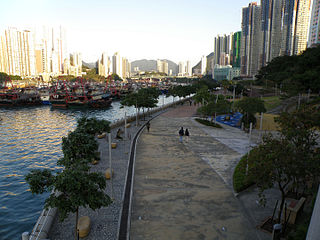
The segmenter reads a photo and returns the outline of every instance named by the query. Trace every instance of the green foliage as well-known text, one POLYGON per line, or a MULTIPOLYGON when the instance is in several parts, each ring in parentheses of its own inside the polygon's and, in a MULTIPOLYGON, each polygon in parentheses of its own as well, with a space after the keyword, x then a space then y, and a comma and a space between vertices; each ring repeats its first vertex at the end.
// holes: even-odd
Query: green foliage
POLYGON ((210 91, 209 93, 208 88, 209 87, 205 86, 204 87, 198 90, 197 91, 195 95, 194 94, 193 99, 198 103, 202 103, 202 101, 209 102, 210 98, 210 91))
POLYGON ((256 119, 254 115, 257 113, 266 112, 266 110, 264 106, 264 101, 259 98, 256 98, 246 97, 241 100, 235 103, 235 107, 240 110, 241 113, 243 113, 243 116, 241 121, 244 122, 245 128, 246 126, 247 129, 252 121, 253 125, 256 123, 256 119))
POLYGON ((52 174, 50 170, 46 169, 42 170, 37 169, 33 170, 30 170, 32 171, 28 174, 27 174, 25 178, 27 183, 30 185, 30 189, 32 193, 37 194, 41 194, 45 192, 51 191, 54 180, 54 176, 52 174))
POLYGON ((25 178, 30 187, 32 194, 39 194, 53 190, 55 190, 45 202, 45 207, 57 207, 59 211, 61 220, 64 220, 70 212, 77 212, 80 207, 89 207, 94 210, 101 207, 110 205, 112 201, 108 195, 103 192, 106 186, 105 179, 102 173, 91 173, 89 163, 93 159, 97 159, 97 155, 98 145, 94 138, 94 134, 101 131, 110 131, 109 122, 102 120, 82 118, 78 120, 78 125, 75 131, 69 133, 68 136, 62 139, 62 149, 64 156, 56 163, 64 167, 63 171, 55 175, 49 170, 32 170, 25 178))
POLYGON ((244 98, 236 103, 236 107, 243 113, 248 113, 253 114, 253 115, 257 113, 266 112, 266 110, 264 106, 264 101, 259 98, 245 97, 244 98))
POLYGON ((9 80, 10 79, 9 75, 3 72, 0 72, 0 82, 4 82, 9 80))
POLYGON ((112 201, 109 196, 102 191, 105 189, 106 185, 104 176, 100 173, 90 173, 86 171, 82 171, 81 169, 66 169, 57 175, 53 185, 55 190, 60 193, 58 195, 52 193, 49 198, 45 202, 45 207, 57 207, 59 211, 60 220, 63 221, 67 217, 70 212, 75 213, 80 206, 85 207, 90 207, 93 211, 101 207, 110 205, 112 201))
POLYGON ((138 109, 143 108, 149 108, 156 107, 156 103, 159 101, 157 99, 160 94, 160 93, 157 89, 153 88, 141 88, 143 89, 139 89, 138 92, 134 92, 126 95, 125 97, 121 102, 122 105, 129 106, 136 106, 138 109))
MULTIPOLYGON (((284 209, 283 208, 286 195, 284 188, 292 181, 293 181, 294 177, 290 168, 292 164, 292 146, 284 139, 273 139, 270 134, 263 137, 263 143, 251 150, 248 157, 249 171, 250 176, 255 179, 256 183, 259 188, 260 203, 265 204, 266 200, 263 192, 267 189, 272 188, 276 184, 279 188, 281 192, 281 198, 280 209, 284 209)), ((280 222, 282 211, 279 211, 278 222, 280 222)))
POLYGON ((275 58, 266 66, 261 68, 257 76, 257 83, 264 84, 275 85, 282 86, 282 90, 286 91, 290 94, 296 94, 300 92, 306 92, 309 88, 314 92, 319 92, 320 88, 320 46, 313 48, 309 48, 304 52, 300 55, 296 56, 283 56, 275 58))
POLYGON ((122 81, 122 77, 121 79, 120 76, 115 73, 114 72, 111 76, 111 79, 117 81, 117 80, 122 81))
MULTIPOLYGON (((249 155, 249 171, 256 181, 260 191, 262 199, 264 190, 272 187, 275 183, 281 192, 281 200, 280 209, 282 209, 287 193, 283 190, 291 181, 296 189, 305 189, 307 181, 311 179, 316 182, 320 175, 320 149, 317 144, 318 134, 315 128, 320 123, 318 114, 312 109, 300 109, 299 111, 291 113, 285 113, 281 114, 277 121, 281 128, 280 133, 280 137, 274 138, 270 135, 264 136, 263 143, 252 150, 249 155)), ((281 211, 279 211, 278 222, 281 218, 281 211)))
POLYGON ((213 127, 218 128, 223 128, 218 124, 214 123, 207 120, 202 119, 198 118, 195 119, 195 120, 200 123, 204 125, 213 127))
POLYGON ((235 192, 240 192, 246 189, 255 183, 254 179, 250 174, 246 175, 247 161, 248 154, 245 154, 240 160, 237 165, 234 172, 233 177, 233 185, 235 192))
POLYGON ((64 157, 57 161, 57 165, 68 167, 66 168, 73 167, 79 165, 86 165, 95 157, 95 153, 98 149, 98 145, 94 138, 94 136, 81 131, 77 129, 77 130, 69 133, 67 137, 62 137, 62 149, 64 157))
POLYGON ((228 87, 228 91, 233 92, 233 91, 235 87, 235 94, 238 95, 242 93, 245 95, 247 95, 245 87, 240 83, 235 84, 237 85, 233 85, 233 84, 228 87))
POLYGON ((174 86, 169 89, 168 94, 169 95, 176 97, 176 96, 181 97, 185 97, 193 93, 195 93, 195 87, 188 85, 187 86, 177 85, 178 86, 174 86))
POLYGON ((220 84, 215 81, 211 79, 210 80, 208 79, 200 79, 200 80, 194 83, 193 86, 198 90, 206 87, 206 88, 210 90, 214 90, 215 88, 220 86, 220 84))
POLYGON ((96 133, 100 134, 103 132, 110 132, 110 122, 105 120, 98 120, 95 118, 91 118, 89 119, 85 117, 82 117, 77 121, 78 125, 78 129, 85 132, 89 134, 95 135, 96 133))

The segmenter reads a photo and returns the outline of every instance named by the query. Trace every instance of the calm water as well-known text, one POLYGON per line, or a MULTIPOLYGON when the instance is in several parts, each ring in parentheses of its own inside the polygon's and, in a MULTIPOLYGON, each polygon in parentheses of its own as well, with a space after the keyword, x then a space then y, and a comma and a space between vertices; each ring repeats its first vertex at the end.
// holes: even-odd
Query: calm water
MULTIPOLYGON (((86 111, 72 110, 64 110, 52 109, 48 106, 26 108, 6 109, 0 108, 0 144, 0 239, 12 240, 15 239, 21 239, 21 234, 26 231, 31 232, 34 225, 42 210, 45 200, 49 194, 31 195, 28 184, 25 183, 24 176, 32 169, 42 169, 47 168, 58 171, 60 167, 56 166, 56 161, 62 156, 61 147, 61 138, 67 135, 69 131, 75 130, 77 119, 83 116, 95 117, 113 122, 118 120, 124 117, 124 111, 128 112, 126 116, 135 114, 135 109, 131 107, 121 108, 120 102, 113 102, 111 108, 103 110, 90 110, 86 111)), ((172 102, 172 97, 162 99, 161 95, 158 106, 160 105, 172 102)))

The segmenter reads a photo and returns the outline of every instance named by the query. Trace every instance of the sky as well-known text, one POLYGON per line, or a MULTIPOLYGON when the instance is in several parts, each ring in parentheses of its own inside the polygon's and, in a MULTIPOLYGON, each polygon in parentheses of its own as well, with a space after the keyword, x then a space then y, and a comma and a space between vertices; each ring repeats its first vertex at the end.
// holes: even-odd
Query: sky
POLYGON ((110 56, 116 52, 132 61, 142 59, 168 59, 175 62, 190 60, 193 65, 200 61, 202 55, 207 55, 213 52, 215 36, 241 30, 241 17, 242 7, 248 6, 250 0, 163 0, 157 1, 151 0, 22 0, 0 0, 1 4, 0 15, 0 34, 3 34, 3 30, 8 27, 16 27, 20 29, 45 26, 63 26, 66 30, 68 52, 81 52, 84 62, 94 62, 100 57, 102 52, 106 52, 110 56))

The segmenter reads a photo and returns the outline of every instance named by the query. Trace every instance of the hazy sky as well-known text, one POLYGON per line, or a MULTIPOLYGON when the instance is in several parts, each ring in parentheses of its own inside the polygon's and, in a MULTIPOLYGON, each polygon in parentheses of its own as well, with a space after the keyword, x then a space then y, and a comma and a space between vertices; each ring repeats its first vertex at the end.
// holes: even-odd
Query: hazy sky
POLYGON ((248 6, 249 0, 163 0, 157 1, 151 0, 24 0, 1 0, 0 17, 0 30, 3 35, 3 29, 9 26, 23 28, 46 25, 51 26, 61 25, 67 29, 68 52, 78 51, 82 53, 84 61, 89 62, 96 61, 102 52, 106 52, 110 55, 117 51, 131 61, 139 59, 169 59, 176 62, 188 60, 195 64, 200 60, 201 56, 213 52, 214 38, 217 34, 227 34, 241 30, 241 15, 242 7, 248 6))

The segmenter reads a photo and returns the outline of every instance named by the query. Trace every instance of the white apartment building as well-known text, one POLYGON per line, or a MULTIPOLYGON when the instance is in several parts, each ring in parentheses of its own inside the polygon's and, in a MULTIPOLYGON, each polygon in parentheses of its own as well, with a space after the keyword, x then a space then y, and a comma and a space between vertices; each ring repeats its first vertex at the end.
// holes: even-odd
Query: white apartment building
POLYGON ((178 63, 178 76, 192 76, 192 67, 190 61, 182 61, 178 63))
POLYGON ((159 60, 158 58, 157 63, 157 71, 161 73, 164 73, 168 75, 169 71, 168 66, 168 62, 165 60, 159 60))
POLYGON ((308 47, 310 47, 316 44, 320 44, 320 0, 313 0, 312 12, 311 16, 309 34, 308 43, 308 47))
POLYGON ((205 75, 207 71, 207 58, 204 54, 201 59, 201 75, 205 75))
POLYGON ((123 64, 122 59, 119 53, 120 52, 117 52, 113 55, 112 60, 112 64, 113 70, 112 72, 116 74, 121 78, 123 78, 123 64))
POLYGON ((35 76, 35 62, 34 41, 32 33, 28 30, 23 30, 21 31, 15 28, 8 28, 4 33, 0 40, 0 56, 1 62, 0 67, 2 71, 10 75, 18 75, 22 77, 31 76, 35 76))

